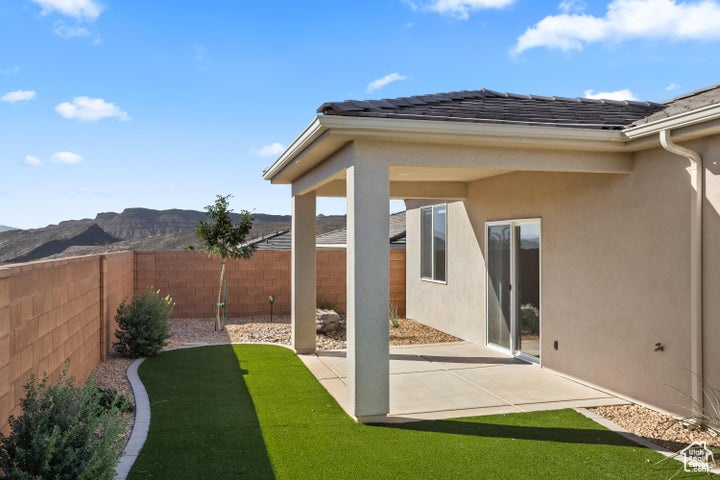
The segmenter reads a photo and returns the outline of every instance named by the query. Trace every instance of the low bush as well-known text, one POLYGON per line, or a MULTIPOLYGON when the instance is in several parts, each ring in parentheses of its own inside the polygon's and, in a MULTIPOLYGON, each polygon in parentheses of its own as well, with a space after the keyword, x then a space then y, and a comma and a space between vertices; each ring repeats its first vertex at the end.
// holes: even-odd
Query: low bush
POLYGON ((169 320, 173 312, 174 302, 170 296, 161 297, 158 291, 148 289, 144 293, 135 295, 130 303, 123 302, 118 308, 115 318, 118 325, 118 329, 115 334, 117 341, 113 345, 117 353, 133 358, 156 355, 161 351, 170 335, 170 324, 169 320))
POLYGON ((100 400, 100 405, 106 409, 116 408, 122 413, 128 413, 133 411, 134 409, 132 402, 128 397, 117 390, 112 388, 102 388, 96 385, 100 400))
POLYGON ((126 420, 121 417, 120 410, 114 406, 105 407, 101 403, 101 395, 92 376, 84 386, 75 386, 73 377, 67 378, 68 363, 57 384, 49 384, 45 373, 38 384, 33 375, 24 387, 26 396, 21 400, 22 414, 18 417, 10 416, 9 423, 11 430, 7 437, 0 432, 0 480, 16 479, 29 480, 49 479, 68 480, 113 479, 117 462, 121 454, 124 443, 122 435, 126 420))

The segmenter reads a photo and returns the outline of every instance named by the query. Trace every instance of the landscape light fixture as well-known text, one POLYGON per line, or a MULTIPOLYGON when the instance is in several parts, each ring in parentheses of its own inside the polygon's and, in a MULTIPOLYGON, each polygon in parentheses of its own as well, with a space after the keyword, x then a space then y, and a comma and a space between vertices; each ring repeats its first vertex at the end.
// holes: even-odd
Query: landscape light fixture
POLYGON ((268 300, 270 304, 270 322, 273 322, 273 306, 275 299, 274 295, 270 295, 268 298, 268 300))

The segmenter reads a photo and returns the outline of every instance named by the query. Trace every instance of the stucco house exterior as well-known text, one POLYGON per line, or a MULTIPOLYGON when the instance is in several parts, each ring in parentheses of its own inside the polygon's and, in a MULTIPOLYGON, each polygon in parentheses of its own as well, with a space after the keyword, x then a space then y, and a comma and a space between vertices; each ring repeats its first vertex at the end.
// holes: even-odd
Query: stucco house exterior
POLYGON ((720 86, 712 86, 663 103, 578 99, 511 94, 482 90, 373 101, 347 101, 322 104, 315 119, 263 174, 271 183, 292 184, 293 222, 293 344, 298 353, 315 350, 314 322, 315 200, 318 195, 347 197, 348 404, 359 421, 374 421, 388 413, 388 200, 406 200, 406 274, 407 317, 640 402, 684 416, 700 414, 704 383, 720 387, 720 216, 720 86))

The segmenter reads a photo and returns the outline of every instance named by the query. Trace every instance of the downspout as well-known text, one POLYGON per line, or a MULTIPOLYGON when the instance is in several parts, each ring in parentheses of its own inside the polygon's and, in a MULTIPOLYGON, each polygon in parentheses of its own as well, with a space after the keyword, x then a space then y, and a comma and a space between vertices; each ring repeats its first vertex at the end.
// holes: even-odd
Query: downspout
POLYGON ((703 185, 704 173, 703 161, 700 155, 696 152, 673 143, 670 137, 670 131, 666 129, 660 131, 659 137, 661 145, 665 150, 688 159, 691 163, 691 181, 696 188, 691 208, 691 243, 690 254, 691 258, 690 273, 691 306, 690 313, 691 395, 693 419, 699 420, 703 419, 704 408, 703 340, 703 290, 702 267, 702 244, 703 226, 702 222, 704 191, 703 185))

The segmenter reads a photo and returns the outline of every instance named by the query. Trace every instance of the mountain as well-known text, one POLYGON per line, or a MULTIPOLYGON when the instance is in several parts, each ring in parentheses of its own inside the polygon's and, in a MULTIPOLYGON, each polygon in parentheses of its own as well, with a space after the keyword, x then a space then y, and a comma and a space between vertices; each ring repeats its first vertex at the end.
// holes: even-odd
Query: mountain
POLYGON ((88 220, 83 221, 67 222, 38 229, 24 230, 15 230, 0 232, 0 262, 16 263, 34 260, 63 252, 69 247, 75 245, 107 245, 117 242, 117 238, 112 237, 96 224, 88 220))
POLYGON ((16 230, 16 228, 4 225, 0 225, 0 232, 7 231, 16 230))
MULTIPOLYGON (((171 250, 184 249, 190 246, 197 248, 199 243, 194 232, 199 221, 206 218, 205 212, 175 209, 167 210, 155 210, 143 208, 129 208, 120 213, 109 212, 99 213, 95 219, 71 220, 42 228, 27 230, 13 230, 0 232, 0 263, 13 263, 35 260, 49 257, 53 258, 127 250, 171 250)), ((278 231, 291 229, 291 215, 253 214, 253 227, 247 239, 258 238, 278 231)), ((345 226, 345 216, 319 216, 317 220, 317 233, 325 233, 345 226)), ((231 214, 236 222, 240 218, 240 214, 231 214)))

